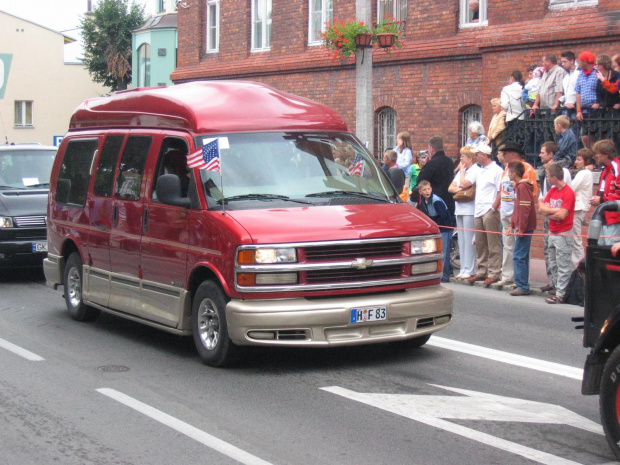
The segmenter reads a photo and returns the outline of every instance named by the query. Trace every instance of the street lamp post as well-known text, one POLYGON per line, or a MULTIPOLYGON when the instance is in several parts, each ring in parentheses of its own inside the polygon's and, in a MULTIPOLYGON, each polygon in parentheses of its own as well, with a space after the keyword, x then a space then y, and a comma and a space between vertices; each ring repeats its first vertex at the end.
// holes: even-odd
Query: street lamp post
MULTIPOLYGON (((367 144, 369 150, 374 153, 373 120, 373 97, 372 74, 372 48, 358 48, 356 55, 356 136, 363 142, 367 144)), ((372 17, 371 2, 368 0, 356 0, 356 17, 370 26, 372 22, 372 17)))

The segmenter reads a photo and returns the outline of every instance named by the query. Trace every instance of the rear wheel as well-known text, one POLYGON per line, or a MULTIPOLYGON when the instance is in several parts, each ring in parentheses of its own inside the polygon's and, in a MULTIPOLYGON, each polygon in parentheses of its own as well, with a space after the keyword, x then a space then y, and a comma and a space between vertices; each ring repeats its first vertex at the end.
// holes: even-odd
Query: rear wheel
POLYGON ((82 321, 86 322, 95 320, 100 314, 99 310, 84 304, 82 296, 83 276, 83 264, 80 255, 74 251, 69 257, 66 263, 64 271, 64 295, 68 311, 73 319, 77 321, 82 321))
POLYGON ((218 284, 210 280, 206 280, 198 287, 192 305, 192 326, 193 338, 198 352, 204 364, 216 367, 228 366, 237 361, 240 353, 240 348, 231 342, 228 332, 225 310, 228 299, 218 284))
POLYGON ((612 353, 605 365, 601 381, 600 390, 600 407, 601 419, 607 440, 615 456, 620 460, 620 447, 618 443, 620 442, 620 345, 612 353))

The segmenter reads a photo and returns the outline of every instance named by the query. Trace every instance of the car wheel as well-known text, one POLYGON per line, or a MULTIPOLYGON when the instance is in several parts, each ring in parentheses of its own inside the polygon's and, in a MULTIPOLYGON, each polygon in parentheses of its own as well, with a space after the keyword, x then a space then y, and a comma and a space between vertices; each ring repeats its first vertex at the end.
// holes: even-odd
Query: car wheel
POLYGON ((69 313, 74 320, 86 322, 95 320, 100 314, 99 310, 85 304, 82 299, 83 273, 83 266, 81 258, 79 254, 74 251, 69 257, 66 263, 64 271, 64 296, 69 313))
POLYGON ((192 328, 194 343, 203 362, 207 365, 215 367, 221 367, 228 366, 238 361, 240 350, 230 339, 227 326, 225 310, 228 299, 218 284, 208 279, 198 287, 192 303, 192 328))
POLYGON ((618 443, 620 440, 620 345, 612 353, 605 365, 601 381, 599 403, 600 401, 600 409, 601 419, 607 440, 616 458, 620 459, 620 447, 618 443))

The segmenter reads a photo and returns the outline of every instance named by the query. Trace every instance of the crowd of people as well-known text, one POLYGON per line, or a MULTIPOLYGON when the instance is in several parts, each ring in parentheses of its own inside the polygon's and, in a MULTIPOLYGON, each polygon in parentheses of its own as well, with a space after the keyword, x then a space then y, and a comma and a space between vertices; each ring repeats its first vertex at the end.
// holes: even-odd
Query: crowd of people
MULTIPOLYGON (((472 122, 468 127, 468 137, 457 164, 445 154, 441 136, 430 137, 427 148, 414 155, 409 132, 399 132, 395 148, 384 153, 384 168, 403 199, 412 203, 437 223, 441 231, 444 256, 442 282, 448 282, 453 274, 450 253, 453 231, 457 230, 461 270, 454 278, 469 285, 481 280, 485 287, 511 287, 511 296, 530 295, 529 261, 532 236, 542 234, 548 283, 540 289, 549 294, 545 301, 551 304, 564 302, 570 277, 584 256, 582 229, 588 211, 602 202, 620 199, 620 162, 615 141, 610 138, 594 141, 589 135, 576 132, 572 123, 594 109, 619 110, 620 106, 618 83, 620 56, 595 55, 590 52, 582 52, 576 61, 573 52, 563 52, 560 67, 554 54, 545 55, 541 66, 531 65, 529 82, 524 84, 520 70, 513 71, 499 98, 491 99, 493 116, 487 133, 480 122, 472 122), (543 142, 539 155, 542 166, 538 171, 527 162, 523 145, 502 141, 502 133, 514 120, 525 117, 527 110, 547 109, 558 116, 554 119, 555 139, 543 142), (593 170, 601 168, 599 190, 593 194, 593 170), (537 213, 543 217, 542 230, 537 230, 537 213), (579 138, 584 148, 579 149, 579 138), (493 158, 494 148, 498 159, 493 158)), ((620 213, 606 212, 600 243, 612 246, 612 252, 620 251, 620 213)))

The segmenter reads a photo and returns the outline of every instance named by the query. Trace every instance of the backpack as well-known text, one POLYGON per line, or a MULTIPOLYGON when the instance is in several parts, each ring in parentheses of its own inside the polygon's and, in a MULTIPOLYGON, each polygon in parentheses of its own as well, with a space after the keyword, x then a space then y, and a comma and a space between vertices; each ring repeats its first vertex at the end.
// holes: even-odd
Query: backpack
POLYGON ((564 303, 575 305, 584 306, 585 295, 584 292, 584 279, 578 267, 572 273, 568 284, 566 289, 566 293, 564 297, 564 303))

